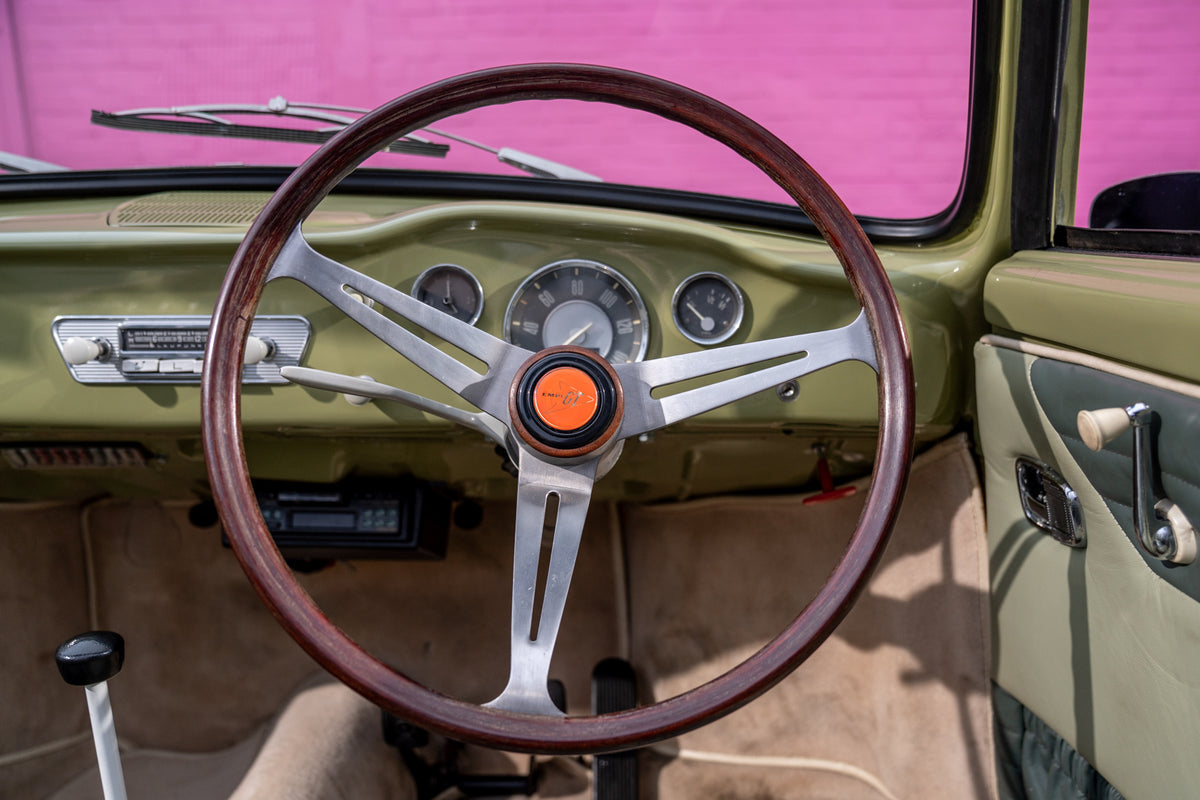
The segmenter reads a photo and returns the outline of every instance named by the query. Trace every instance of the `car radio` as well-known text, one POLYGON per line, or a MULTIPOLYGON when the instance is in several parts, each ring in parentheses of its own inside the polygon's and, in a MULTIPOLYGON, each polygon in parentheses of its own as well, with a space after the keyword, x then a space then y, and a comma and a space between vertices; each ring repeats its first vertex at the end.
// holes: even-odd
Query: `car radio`
MULTIPOLYGON (((170 316, 60 316, 53 321, 51 328, 55 343, 74 379, 85 384, 199 384, 211 317, 198 315, 170 316)), ((298 365, 312 332, 308 320, 299 316, 265 315, 254 318, 246 349, 242 380, 248 384, 286 384, 279 368, 298 365)))
POLYGON ((451 499, 431 485, 411 480, 354 479, 335 484, 320 484, 285 482, 255 482, 255 490, 262 517, 284 557, 304 559, 341 558, 441 559, 445 556, 451 509, 451 499))

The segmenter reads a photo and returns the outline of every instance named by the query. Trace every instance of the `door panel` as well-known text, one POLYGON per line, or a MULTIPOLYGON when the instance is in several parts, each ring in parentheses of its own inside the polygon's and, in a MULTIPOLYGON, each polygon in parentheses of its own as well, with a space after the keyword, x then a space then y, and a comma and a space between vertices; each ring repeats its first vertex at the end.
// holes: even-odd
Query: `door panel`
POLYGON ((1200 270, 1195 261, 1072 253, 1066 251, 1022 252, 994 267, 989 273, 984 297, 987 320, 999 331, 1018 331, 1023 338, 1034 338, 1093 353, 1143 368, 1193 381, 1200 381, 1200 365, 1196 345, 1200 338, 1200 270))
MULTIPOLYGON (((1128 799, 1192 796, 1200 780, 1200 761, 1195 756, 1200 724, 1200 564, 1168 567, 1143 554, 1133 533, 1132 434, 1126 431, 1096 453, 1085 448, 1074 425, 1077 411, 1147 402, 1159 416, 1152 430, 1165 491, 1193 519, 1200 519, 1200 462, 1194 443, 1200 440, 1200 386, 1075 350, 989 335, 975 349, 980 441, 985 463, 994 625, 994 680, 1063 737, 1128 799), (1016 461, 1024 456, 1056 471, 1080 498, 1087 546, 1068 548, 1028 521, 1019 496, 1016 461)), ((1042 253, 1019 256, 996 267, 984 296, 990 320, 1007 334, 1015 331, 1097 351, 1109 346, 1119 358, 1145 351, 1144 362, 1186 377, 1200 368, 1195 357, 1196 300, 1183 288, 1196 282, 1182 267, 1200 275, 1194 264, 1042 253), (1066 276, 1081 276, 1100 261, 1103 267, 1074 287, 1066 276), (1129 295, 1138 295, 1136 312, 1130 310, 1129 295)))

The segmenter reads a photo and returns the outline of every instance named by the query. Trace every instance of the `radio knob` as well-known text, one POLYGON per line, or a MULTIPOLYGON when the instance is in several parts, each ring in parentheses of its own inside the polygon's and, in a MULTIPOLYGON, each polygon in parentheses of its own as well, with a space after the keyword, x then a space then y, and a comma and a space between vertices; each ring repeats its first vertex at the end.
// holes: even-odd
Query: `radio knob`
POLYGON ((275 344, 271 339, 263 337, 249 336, 246 345, 244 361, 244 365, 254 365, 266 360, 270 360, 275 354, 276 348, 275 344))
POLYGON ((105 360, 111 352, 111 346, 104 338, 93 338, 71 337, 62 344, 62 353, 67 362, 73 365, 82 365, 93 360, 105 360))

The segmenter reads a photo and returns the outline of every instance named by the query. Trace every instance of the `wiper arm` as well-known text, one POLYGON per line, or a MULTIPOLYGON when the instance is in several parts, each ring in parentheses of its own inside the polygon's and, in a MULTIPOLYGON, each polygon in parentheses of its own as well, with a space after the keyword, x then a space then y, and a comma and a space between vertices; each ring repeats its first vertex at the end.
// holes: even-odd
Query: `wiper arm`
MULTIPOLYGON (((139 109, 113 113, 92 110, 91 123, 113 128, 193 135, 318 144, 322 144, 355 119, 344 114, 361 115, 368 113, 368 109, 316 103, 291 103, 282 97, 275 97, 267 104, 221 104, 139 109), (231 122, 224 116, 242 114, 272 115, 328 123, 329 127, 310 129, 265 126, 231 122)), ((507 147, 497 148, 438 129, 426 127, 424 132, 495 154, 499 161, 539 177, 599 182, 599 177, 566 165, 507 147)), ((450 147, 411 133, 385 147, 383 151, 439 157, 444 157, 450 147)))
POLYGON ((538 177, 602 182, 602 179, 597 176, 551 160, 506 147, 497 149, 469 139, 434 128, 424 128, 428 132, 479 149, 496 154, 499 161, 508 164, 538 177))
MULTIPOLYGON (((601 182, 601 178, 590 173, 541 157, 507 147, 497 148, 436 128, 426 127, 421 130, 471 147, 495 154, 500 161, 539 177, 601 182)), ((337 111, 361 115, 367 113, 367 109, 326 104, 298 103, 289 103, 280 96, 271 100, 272 104, 280 103, 286 108, 312 112, 321 111, 337 111)))

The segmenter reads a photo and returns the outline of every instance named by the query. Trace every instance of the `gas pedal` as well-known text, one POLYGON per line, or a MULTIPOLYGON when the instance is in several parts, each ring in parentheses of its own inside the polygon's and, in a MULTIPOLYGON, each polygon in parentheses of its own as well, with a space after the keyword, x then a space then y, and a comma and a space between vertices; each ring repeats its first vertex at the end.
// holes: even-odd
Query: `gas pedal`
MULTIPOLYGON (((634 708, 637 704, 636 676, 632 667, 627 661, 619 658, 608 658, 596 665, 592 677, 592 710, 594 714, 610 713, 634 708)), ((593 760, 593 800, 637 800, 639 794, 637 750, 632 750, 618 753, 595 756, 593 760)))

